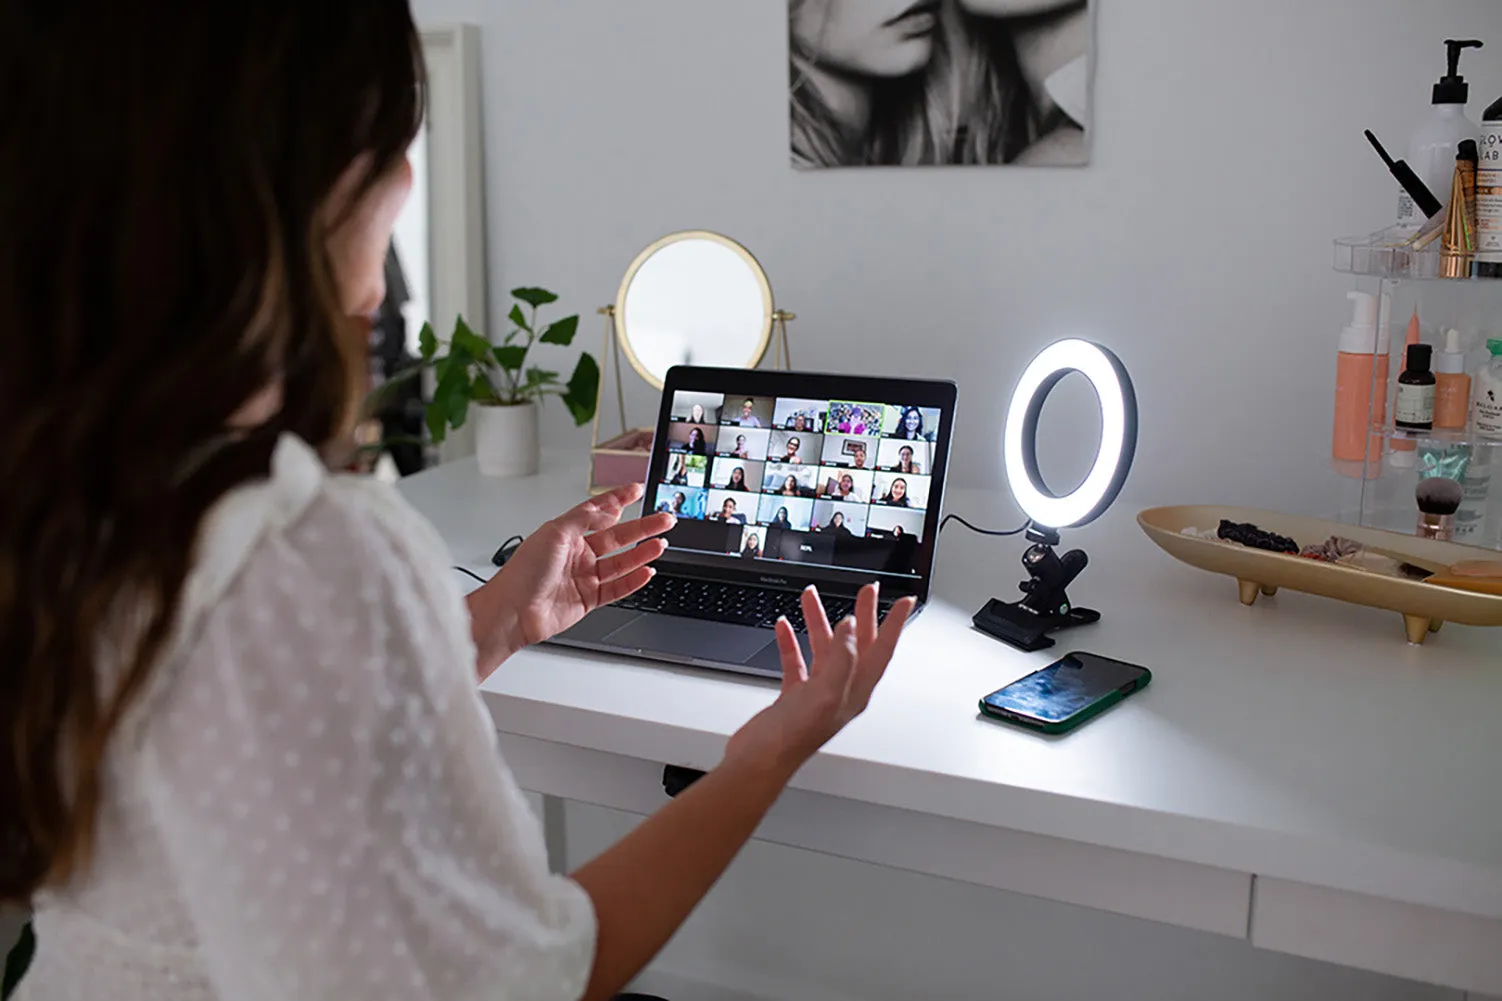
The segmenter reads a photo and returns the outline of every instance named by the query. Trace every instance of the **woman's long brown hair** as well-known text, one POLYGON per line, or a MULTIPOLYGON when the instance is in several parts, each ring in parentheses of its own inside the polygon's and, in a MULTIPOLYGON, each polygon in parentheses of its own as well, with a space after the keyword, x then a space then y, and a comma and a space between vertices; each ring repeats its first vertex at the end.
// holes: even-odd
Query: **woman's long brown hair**
POLYGON ((341 312, 327 250, 334 183, 364 153, 371 163, 358 196, 400 162, 422 119, 423 59, 406 0, 265 0, 225 4, 188 0, 10 0, 0 10, 0 332, 0 900, 21 901, 78 873, 88 863, 110 738, 166 648, 204 514, 227 490, 267 475, 274 442, 287 431, 323 447, 346 433, 361 380, 365 346, 341 312), (258 428, 226 437, 230 418, 276 380, 284 389, 281 411, 258 428))

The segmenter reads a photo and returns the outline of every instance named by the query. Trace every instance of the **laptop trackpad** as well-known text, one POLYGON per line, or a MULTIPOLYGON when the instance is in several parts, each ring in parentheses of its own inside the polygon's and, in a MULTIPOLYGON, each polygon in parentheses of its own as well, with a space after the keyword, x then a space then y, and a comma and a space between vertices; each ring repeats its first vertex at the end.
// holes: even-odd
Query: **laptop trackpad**
POLYGON ((674 616, 645 614, 607 636, 607 643, 629 649, 730 664, 742 663, 774 638, 768 630, 751 627, 674 616))

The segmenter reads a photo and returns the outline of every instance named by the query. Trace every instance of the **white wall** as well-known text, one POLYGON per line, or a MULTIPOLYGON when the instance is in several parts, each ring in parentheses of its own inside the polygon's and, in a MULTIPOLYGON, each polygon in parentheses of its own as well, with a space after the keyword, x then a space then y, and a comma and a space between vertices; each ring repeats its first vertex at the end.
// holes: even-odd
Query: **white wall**
MULTIPOLYGON (((1116 519, 1147 503, 1214 500, 1313 512, 1333 507, 1334 479, 1326 470, 1336 334, 1345 317, 1347 280, 1331 272, 1330 239, 1387 223, 1397 192, 1360 135, 1368 127, 1401 149, 1443 67, 1443 38, 1481 36, 1495 47, 1467 55, 1475 112, 1502 93, 1502 4, 1494 0, 1100 0, 1093 165, 1083 170, 953 169, 793 172, 787 161, 785 2, 771 0, 413 0, 423 23, 466 21, 481 26, 491 317, 503 317, 512 285, 547 284, 583 316, 581 342, 598 352, 595 307, 613 299, 621 273, 642 245, 675 228, 714 228, 746 243, 769 270, 779 304, 796 312, 794 357, 801 368, 956 377, 963 411, 953 475, 963 485, 1000 484, 997 429, 1010 384, 1033 351, 1057 336, 1082 333, 1114 345, 1134 374, 1143 408, 1139 461, 1116 519)), ((787 996, 916 997, 1454 998, 1453 994, 1255 952, 1241 944, 758 845, 670 951, 670 960, 745 976, 770 969, 797 985, 787 996), (1023 987, 987 989, 974 964, 988 952, 1021 975, 1023 987)), ((579 846, 601 846, 620 823, 581 808, 571 826, 579 846)), ((543 433, 550 444, 588 445, 558 408, 550 408, 543 433)), ((627 394, 637 422, 654 412, 645 386, 627 394)), ((1079 417, 1056 425, 1053 441, 1069 443, 1069 425, 1092 426, 1079 417)))
MULTIPOLYGON (((1344 318, 1346 280, 1330 271, 1330 239, 1380 226, 1392 212, 1396 189, 1360 135, 1368 127, 1401 148, 1443 66, 1442 38, 1476 35, 1502 47, 1502 3, 1480 0, 1100 0, 1094 162, 1087 170, 953 169, 794 172, 787 157, 785 2, 781 0, 414 0, 423 22, 466 20, 481 25, 492 317, 504 316, 505 291, 515 284, 546 283, 584 315, 584 341, 597 352, 594 308, 612 299, 621 273, 639 248, 667 230, 713 228, 744 241, 769 269, 779 303, 797 312, 795 358, 800 367, 869 372, 907 371, 959 379, 965 424, 957 437, 956 479, 974 485, 1000 483, 995 431, 1010 383, 1033 350, 1058 335, 1080 332, 1114 344, 1135 374, 1144 408, 1139 466, 1127 488, 1130 503, 1221 499, 1293 509, 1326 509, 1332 487, 1326 468, 1335 336, 1344 318)), ((1474 113, 1502 93, 1502 59, 1490 49, 1468 54, 1474 113)), ((549 443, 582 442, 559 408, 544 425, 549 443)), ((652 413, 646 388, 629 395, 638 420, 652 413)))

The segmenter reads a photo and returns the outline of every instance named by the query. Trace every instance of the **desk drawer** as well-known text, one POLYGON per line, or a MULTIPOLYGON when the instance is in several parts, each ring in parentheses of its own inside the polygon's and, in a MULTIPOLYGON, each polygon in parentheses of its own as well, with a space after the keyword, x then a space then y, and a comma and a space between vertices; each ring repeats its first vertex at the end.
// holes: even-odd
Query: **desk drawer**
POLYGON ((1502 921, 1277 879, 1258 878, 1250 932, 1254 946, 1470 991, 1502 995, 1502 921))
MULTIPOLYGON (((1246 874, 803 791, 788 790, 758 829, 757 838, 775 843, 1240 938, 1246 937, 1251 878, 1246 874)), ((500 735, 502 751, 522 786, 528 790, 639 814, 651 813, 667 801, 662 786, 662 764, 505 733, 500 735)), ((710 768, 715 762, 674 762, 695 768, 710 768)))

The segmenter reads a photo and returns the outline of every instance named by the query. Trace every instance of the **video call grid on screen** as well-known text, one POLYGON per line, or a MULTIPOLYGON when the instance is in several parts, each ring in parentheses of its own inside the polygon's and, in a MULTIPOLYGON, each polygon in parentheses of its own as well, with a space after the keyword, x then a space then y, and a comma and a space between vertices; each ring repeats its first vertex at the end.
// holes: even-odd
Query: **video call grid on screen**
POLYGON ((809 561, 837 563, 839 554, 864 540, 916 544, 923 540, 935 446, 942 416, 939 408, 854 400, 724 394, 699 391, 677 391, 669 404, 668 464, 653 494, 654 510, 674 512, 680 519, 721 524, 725 544, 716 551, 745 558, 780 559, 791 553, 818 553, 809 561))

